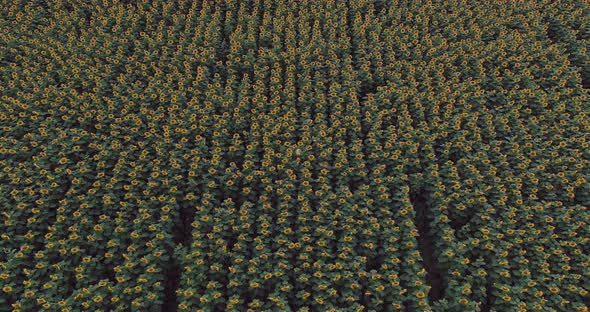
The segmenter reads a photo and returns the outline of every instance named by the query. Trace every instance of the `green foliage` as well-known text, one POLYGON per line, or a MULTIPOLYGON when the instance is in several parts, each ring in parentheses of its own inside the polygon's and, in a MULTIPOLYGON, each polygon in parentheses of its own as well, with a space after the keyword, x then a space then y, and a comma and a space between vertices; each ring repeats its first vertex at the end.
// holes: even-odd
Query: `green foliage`
POLYGON ((5 1, 0 4, 0 265, 0 311, 544 311, 589 311, 590 206, 589 83, 590 8, 587 1, 314 1, 236 0, 212 1, 57 1, 5 1))

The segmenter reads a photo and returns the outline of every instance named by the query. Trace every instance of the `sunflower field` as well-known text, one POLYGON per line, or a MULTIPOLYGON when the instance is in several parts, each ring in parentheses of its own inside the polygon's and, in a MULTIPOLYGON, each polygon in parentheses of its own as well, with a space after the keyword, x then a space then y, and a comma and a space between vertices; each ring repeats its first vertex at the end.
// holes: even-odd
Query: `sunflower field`
POLYGON ((590 311, 590 5, 589 1, 361 0, 0 0, 0 312, 71 311, 499 311, 590 311))

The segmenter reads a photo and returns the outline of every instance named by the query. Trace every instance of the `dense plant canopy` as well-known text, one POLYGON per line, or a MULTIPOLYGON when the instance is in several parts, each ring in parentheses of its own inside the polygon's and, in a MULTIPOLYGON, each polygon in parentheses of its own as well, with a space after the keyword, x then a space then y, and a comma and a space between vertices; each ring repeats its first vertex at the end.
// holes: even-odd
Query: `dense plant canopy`
POLYGON ((193 1, 3 0, 0 13, 0 311, 588 311, 590 304, 590 117, 590 4, 586 1, 522 1, 248 0, 193 1))

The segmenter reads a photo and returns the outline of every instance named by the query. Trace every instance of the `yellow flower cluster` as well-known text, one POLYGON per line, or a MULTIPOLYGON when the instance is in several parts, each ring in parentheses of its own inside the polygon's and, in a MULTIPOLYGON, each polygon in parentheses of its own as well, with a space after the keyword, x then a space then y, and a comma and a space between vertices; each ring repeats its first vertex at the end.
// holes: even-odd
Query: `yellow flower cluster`
POLYGON ((484 311, 586 311, 588 307, 588 231, 590 220, 589 87, 589 5, 584 1, 500 1, 492 3, 465 1, 302 0, 202 1, 94 1, 10 2, 2 5, 4 31, 0 35, 0 218, 0 311, 163 310, 198 311, 391 311, 484 311))

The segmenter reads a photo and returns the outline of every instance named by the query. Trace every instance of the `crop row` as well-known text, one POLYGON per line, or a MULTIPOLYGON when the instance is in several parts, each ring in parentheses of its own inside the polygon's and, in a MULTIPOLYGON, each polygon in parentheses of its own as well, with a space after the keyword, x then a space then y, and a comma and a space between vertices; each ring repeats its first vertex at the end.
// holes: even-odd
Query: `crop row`
POLYGON ((1 4, 0 101, 0 311, 446 311, 589 311, 590 217, 589 79, 590 8, 584 0, 561 3, 550 1, 312 1, 80 1, 16 1, 1 4))

